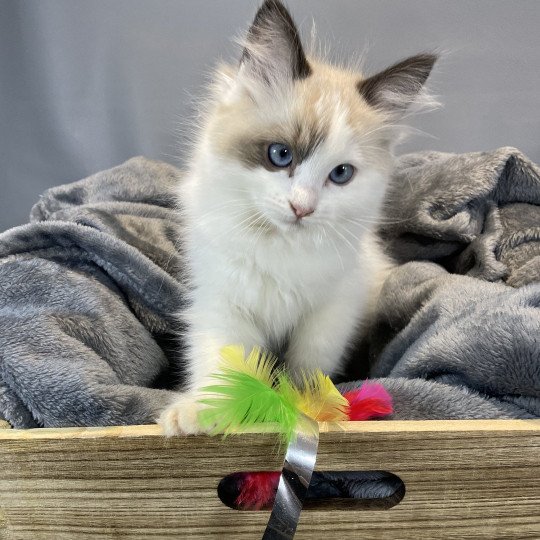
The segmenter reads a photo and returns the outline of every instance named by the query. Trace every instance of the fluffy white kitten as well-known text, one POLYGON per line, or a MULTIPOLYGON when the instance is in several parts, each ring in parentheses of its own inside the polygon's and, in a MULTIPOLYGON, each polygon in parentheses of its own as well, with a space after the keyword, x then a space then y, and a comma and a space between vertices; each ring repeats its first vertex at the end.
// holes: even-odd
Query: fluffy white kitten
POLYGON ((292 373, 319 368, 331 375, 340 372, 343 356, 373 304, 389 264, 371 233, 376 226, 392 166, 392 146, 397 136, 395 123, 418 97, 437 57, 427 54, 411 57, 370 78, 305 56, 297 30, 286 8, 277 0, 266 0, 259 10, 245 40, 245 48, 239 66, 219 68, 211 100, 180 195, 186 224, 185 249, 191 277, 192 295, 190 306, 182 316, 187 324, 187 388, 159 419, 167 434, 198 432, 199 389, 208 383, 219 362, 221 348, 228 344, 243 344, 247 351, 256 345, 275 350, 288 343, 284 360, 292 373))

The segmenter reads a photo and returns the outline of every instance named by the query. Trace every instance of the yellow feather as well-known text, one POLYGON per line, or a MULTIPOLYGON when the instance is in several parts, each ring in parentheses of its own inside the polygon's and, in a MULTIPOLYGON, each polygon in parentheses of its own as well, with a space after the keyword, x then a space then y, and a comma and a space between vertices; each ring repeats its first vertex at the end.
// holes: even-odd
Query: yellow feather
POLYGON ((222 348, 220 352, 222 359, 220 368, 245 373, 270 386, 274 384, 276 376, 274 373, 274 367, 276 363, 276 359, 269 353, 263 351, 258 347, 253 348, 247 358, 245 358, 245 352, 243 347, 239 345, 230 345, 222 348))
POLYGON ((303 381, 303 390, 301 393, 298 408, 306 415, 318 421, 340 421, 348 419, 346 409, 348 402, 336 388, 328 376, 324 375, 319 369, 308 377, 304 376, 303 381))

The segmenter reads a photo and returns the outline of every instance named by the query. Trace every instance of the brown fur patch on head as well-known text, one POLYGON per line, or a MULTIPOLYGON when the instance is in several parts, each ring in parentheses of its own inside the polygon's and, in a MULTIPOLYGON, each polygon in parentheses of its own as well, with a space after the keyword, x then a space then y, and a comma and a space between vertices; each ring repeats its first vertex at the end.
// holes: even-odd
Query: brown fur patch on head
POLYGON ((311 76, 285 86, 282 92, 276 92, 270 99, 266 93, 260 100, 245 92, 231 102, 219 102, 211 116, 210 131, 210 140, 213 147, 222 157, 233 157, 249 168, 262 166, 270 170, 276 170, 267 158, 267 147, 273 143, 283 143, 289 145, 294 153, 291 170, 308 157, 327 139, 331 131, 336 129, 336 116, 340 116, 352 131, 358 144, 364 142, 371 148, 376 147, 375 138, 383 143, 376 130, 384 121, 384 117, 360 97, 357 86, 359 74, 310 59, 312 70, 311 76))

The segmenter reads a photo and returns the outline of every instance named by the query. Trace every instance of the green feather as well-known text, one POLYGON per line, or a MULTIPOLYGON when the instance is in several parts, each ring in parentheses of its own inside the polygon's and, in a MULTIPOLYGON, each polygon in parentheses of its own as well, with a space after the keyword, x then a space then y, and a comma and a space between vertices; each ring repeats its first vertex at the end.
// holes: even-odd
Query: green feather
POLYGON ((299 414, 288 377, 286 381, 280 373, 278 377, 278 389, 286 388, 286 392, 277 391, 268 379, 262 380, 256 378, 249 373, 226 368, 222 368, 221 372, 215 374, 213 378, 221 382, 201 389, 209 395, 199 401, 206 406, 199 414, 199 422, 213 434, 221 433, 227 435, 236 431, 248 428, 260 423, 273 423, 277 425, 285 443, 289 443, 294 433, 299 414))

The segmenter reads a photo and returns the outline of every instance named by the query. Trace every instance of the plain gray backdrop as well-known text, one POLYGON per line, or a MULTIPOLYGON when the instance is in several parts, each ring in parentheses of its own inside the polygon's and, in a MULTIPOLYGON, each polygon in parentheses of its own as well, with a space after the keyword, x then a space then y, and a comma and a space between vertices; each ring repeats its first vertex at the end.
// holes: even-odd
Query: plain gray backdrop
MULTIPOLYGON (((258 0, 0 0, 0 230, 26 222, 30 207, 47 187, 78 179, 140 154, 181 165, 178 128, 193 109, 189 102, 201 91, 209 71, 218 59, 234 59, 239 53, 230 39, 247 27, 259 4, 258 0)), ((444 105, 441 110, 415 118, 412 124, 430 135, 416 136, 400 148, 401 152, 426 149, 460 152, 487 150, 506 145, 517 146, 534 160, 540 161, 540 0, 289 0, 288 4, 307 38, 314 18, 321 39, 331 44, 338 57, 366 50, 366 68, 370 73, 415 52, 443 49, 448 52, 431 79, 431 86, 444 105)))

